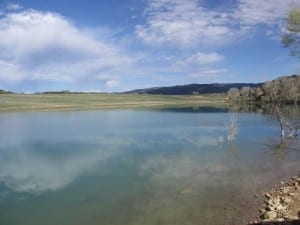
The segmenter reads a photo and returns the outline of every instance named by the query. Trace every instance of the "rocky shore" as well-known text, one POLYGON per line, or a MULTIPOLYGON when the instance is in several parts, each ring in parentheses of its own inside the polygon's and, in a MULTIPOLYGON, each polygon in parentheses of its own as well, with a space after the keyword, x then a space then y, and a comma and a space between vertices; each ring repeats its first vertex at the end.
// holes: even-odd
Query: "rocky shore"
POLYGON ((252 221, 248 224, 254 224, 285 225, 293 225, 295 224, 300 225, 300 175, 298 175, 289 180, 285 182, 281 182, 281 185, 272 189, 268 192, 263 193, 264 197, 264 201, 262 205, 263 207, 259 210, 260 216, 260 221, 252 221))

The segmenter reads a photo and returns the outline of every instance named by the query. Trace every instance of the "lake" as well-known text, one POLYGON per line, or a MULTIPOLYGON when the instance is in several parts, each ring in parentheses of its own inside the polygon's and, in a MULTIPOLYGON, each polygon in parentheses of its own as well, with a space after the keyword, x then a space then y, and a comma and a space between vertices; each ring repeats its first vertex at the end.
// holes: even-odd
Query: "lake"
POLYGON ((224 109, 204 108, 186 108, 142 110, 108 110, 52 112, 14 112, 0 113, 0 225, 80 225, 84 224, 91 225, 190 225, 203 224, 218 225, 246 219, 248 207, 250 209, 255 194, 262 191, 268 186, 283 178, 297 173, 300 168, 300 155, 298 143, 292 143, 287 150, 274 147, 281 137, 277 119, 261 113, 236 113, 237 135, 231 143, 227 143, 228 124, 232 115, 224 109))

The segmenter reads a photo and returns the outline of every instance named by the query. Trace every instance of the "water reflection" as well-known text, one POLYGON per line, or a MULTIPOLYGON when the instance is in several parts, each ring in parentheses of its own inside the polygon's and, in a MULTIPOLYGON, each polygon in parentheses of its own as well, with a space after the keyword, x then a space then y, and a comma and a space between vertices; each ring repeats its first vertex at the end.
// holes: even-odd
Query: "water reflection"
POLYGON ((236 113, 233 111, 231 112, 230 113, 229 121, 226 126, 227 130, 227 140, 229 145, 235 140, 238 133, 238 126, 236 113))
POLYGON ((236 182, 232 182, 236 174, 235 172, 229 178, 228 174, 232 171, 233 164, 231 160, 226 157, 226 153, 222 152, 213 148, 208 148, 209 153, 205 151, 201 152, 190 149, 180 153, 168 155, 158 154, 152 157, 147 158, 138 166, 139 175, 148 178, 147 187, 148 198, 138 200, 135 204, 137 212, 137 217, 132 218, 132 224, 137 224, 141 223, 143 217, 147 224, 154 224, 160 221, 164 224, 191 224, 202 221, 210 221, 217 220, 210 209, 213 207, 221 213, 225 199, 229 200, 231 197, 228 189, 232 189, 236 182), (217 157, 221 154, 224 157, 217 157), (225 175, 227 179, 222 179, 225 175), (211 197, 215 194, 215 198, 211 197))
MULTIPOLYGON (((213 148, 206 148, 207 152, 205 151, 200 153, 192 150, 187 150, 181 153, 168 155, 158 154, 143 161, 138 167, 139 175, 148 179, 147 184, 147 197, 141 198, 135 202, 136 217, 132 218, 130 224, 155 224, 160 221, 164 224, 188 224, 199 223, 220 224, 226 220, 229 225, 234 217, 227 218, 233 212, 229 210, 233 208, 242 201, 247 207, 251 207, 251 198, 261 185, 269 182, 271 178, 274 179, 274 173, 271 172, 273 167, 272 163, 268 161, 262 164, 263 159, 255 163, 252 158, 247 160, 233 157, 225 151, 213 148), (214 215, 217 210, 218 216, 214 215)), ((245 218, 239 217, 241 224, 246 223, 245 218)), ((247 215, 242 209, 240 213, 247 215)), ((282 171, 286 169, 286 163, 282 171)), ((296 165, 292 163, 292 167, 296 165)))
POLYGON ((3 125, 0 129, 0 222, 8 225, 19 224, 27 225, 48 224, 86 224, 93 225, 100 224, 212 224, 229 223, 230 218, 234 218, 232 209, 243 202, 248 207, 251 203, 251 199, 244 197, 256 192, 273 179, 298 167, 300 158, 295 152, 286 151, 285 159, 280 161, 280 167, 275 165, 276 159, 267 146, 258 143, 267 143, 278 134, 277 122, 260 114, 237 113, 239 132, 237 137, 230 146, 226 142, 228 131, 224 126, 228 121, 228 113, 223 111, 211 113, 199 109, 177 110, 136 111, 132 110, 59 113, 49 114, 38 113, 13 115, 0 116, 0 121, 3 125), (10 120, 14 120, 14 126, 8 125, 10 120), (22 195, 28 196, 25 200, 22 195), (15 135, 14 129, 19 133, 15 135))
MULTIPOLYGON (((28 146, 16 146, 10 149, 0 149, 0 180, 9 188, 17 192, 25 192, 35 194, 41 193, 47 191, 55 191, 63 188, 69 184, 75 179, 81 175, 95 169, 95 165, 100 162, 108 159, 118 154, 119 149, 113 148, 110 147, 106 139, 105 144, 91 146, 91 144, 87 143, 83 145, 82 143, 59 143, 53 144, 45 142, 44 141, 41 149, 34 148, 35 143, 28 146), (46 147, 48 151, 54 151, 52 152, 45 151, 46 147), (65 150, 62 146, 66 146, 65 150)), ((123 147, 127 143, 122 143, 123 147)))
POLYGON ((279 129, 279 134, 281 138, 279 145, 286 141, 287 138, 293 138, 299 136, 300 122, 300 113, 298 105, 288 105, 280 103, 272 104, 263 103, 251 104, 243 104, 242 102, 238 104, 233 104, 229 106, 229 110, 235 112, 249 112, 262 113, 268 117, 272 120, 276 120, 278 124, 276 125, 279 129))

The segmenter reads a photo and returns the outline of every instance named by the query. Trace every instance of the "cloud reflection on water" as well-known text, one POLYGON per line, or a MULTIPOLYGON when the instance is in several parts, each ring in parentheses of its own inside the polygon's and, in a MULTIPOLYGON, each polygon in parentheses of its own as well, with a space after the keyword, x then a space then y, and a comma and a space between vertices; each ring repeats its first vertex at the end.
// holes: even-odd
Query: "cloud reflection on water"
MULTIPOLYGON (((16 209, 16 203, 7 206, 14 216, 17 210, 21 215, 26 210, 26 216, 42 206, 44 198, 48 196, 46 192, 65 190, 54 194, 46 202, 48 206, 59 206, 64 203, 71 203, 62 212, 65 216, 90 224, 98 224, 104 216, 109 224, 145 224, 171 224, 175 225, 194 224, 217 224, 216 219, 222 222, 225 204, 229 202, 233 204, 239 202, 238 198, 232 199, 233 194, 253 191, 262 184, 264 178, 274 179, 277 169, 274 165, 274 156, 259 149, 250 140, 263 141, 260 131, 272 135, 272 129, 263 123, 263 117, 255 115, 249 123, 248 114, 241 118, 241 132, 235 144, 236 152, 230 152, 224 140, 226 133, 224 125, 227 120, 227 114, 191 114, 167 113, 128 111, 112 112, 71 113, 65 116, 58 114, 54 118, 41 115, 38 121, 35 114, 18 122, 12 119, 17 124, 13 127, 7 122, 6 126, 12 130, 8 134, 4 128, 0 136, 0 183, 4 183, 13 192, 36 194, 46 194, 39 196, 40 202, 33 204, 36 198, 29 198, 23 209, 16 209), (91 211, 95 212, 97 219, 91 217, 91 211), (14 136, 16 130, 20 132, 14 136)), ((288 162, 284 161, 281 170, 288 171, 288 162)), ((41 212, 37 217, 45 220, 41 212)), ((55 212, 57 219, 60 212, 55 212)), ((5 118, 1 122, 10 121, 5 118)), ((54 218, 46 218, 52 222, 54 218)), ((298 167, 293 164, 290 168, 298 167)), ((18 217, 21 222, 22 217, 18 217)))
MULTIPOLYGON (((35 194, 51 191, 55 191, 60 190, 72 183, 75 179, 88 172, 95 170, 100 163, 104 163, 108 159, 118 157, 122 152, 126 154, 125 150, 132 148, 139 151, 152 150, 151 143, 165 142, 163 138, 157 142, 156 134, 150 133, 148 139, 143 142, 139 141, 139 136, 136 134, 133 136, 128 135, 121 137, 103 135, 97 138, 97 142, 93 139, 71 140, 67 141, 63 139, 55 143, 47 140, 22 143, 18 145, 12 145, 12 143, 2 143, 0 150, 0 182, 2 182, 10 189, 16 192, 21 192, 35 194)), ((220 144, 219 139, 208 135, 199 137, 198 134, 191 134, 188 132, 182 136, 177 131, 173 131, 168 139, 167 145, 172 146, 183 141, 200 149, 209 146, 217 146, 220 144)), ((150 159, 139 169, 145 171, 152 167, 158 168, 162 165, 161 162, 165 161, 170 164, 171 162, 166 159, 150 159)), ((186 168, 182 168, 180 172, 174 168, 170 168, 174 173, 189 173, 189 168, 195 164, 187 159, 185 160, 186 168)), ((183 161, 180 161, 182 166, 183 161)))
MULTIPOLYGON (((16 146, 9 151, 6 149, 0 149, 0 182, 2 181, 7 187, 16 192, 24 192, 34 194, 36 194, 48 191, 56 191, 64 188, 84 173, 94 170, 99 162, 103 162, 119 154, 118 141, 114 140, 110 141, 106 140, 105 145, 101 144, 98 148, 96 144, 92 149, 88 149, 89 144, 86 145, 87 148, 83 148, 81 143, 70 145, 70 147, 81 146, 83 149, 73 149, 69 152, 65 152, 62 150, 53 149, 58 155, 51 155, 51 152, 44 151, 41 149, 31 149, 32 146, 16 146), (109 145, 114 142, 113 146, 109 145)), ((122 146, 126 145, 126 143, 122 143, 122 146)), ((61 144, 57 144, 58 147, 61 144)), ((53 145, 54 148, 57 145, 53 145)))

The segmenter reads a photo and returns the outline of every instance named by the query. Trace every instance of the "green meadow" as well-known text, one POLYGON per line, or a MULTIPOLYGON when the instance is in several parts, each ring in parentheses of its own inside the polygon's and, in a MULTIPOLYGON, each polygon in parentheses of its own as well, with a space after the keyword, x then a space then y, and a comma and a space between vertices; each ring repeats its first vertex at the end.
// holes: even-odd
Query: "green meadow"
POLYGON ((65 110, 88 109, 113 108, 128 108, 151 107, 177 106, 184 105, 221 105, 227 101, 224 96, 220 94, 198 95, 182 95, 180 96, 152 95, 122 94, 0 94, 0 111, 29 110, 65 110))

